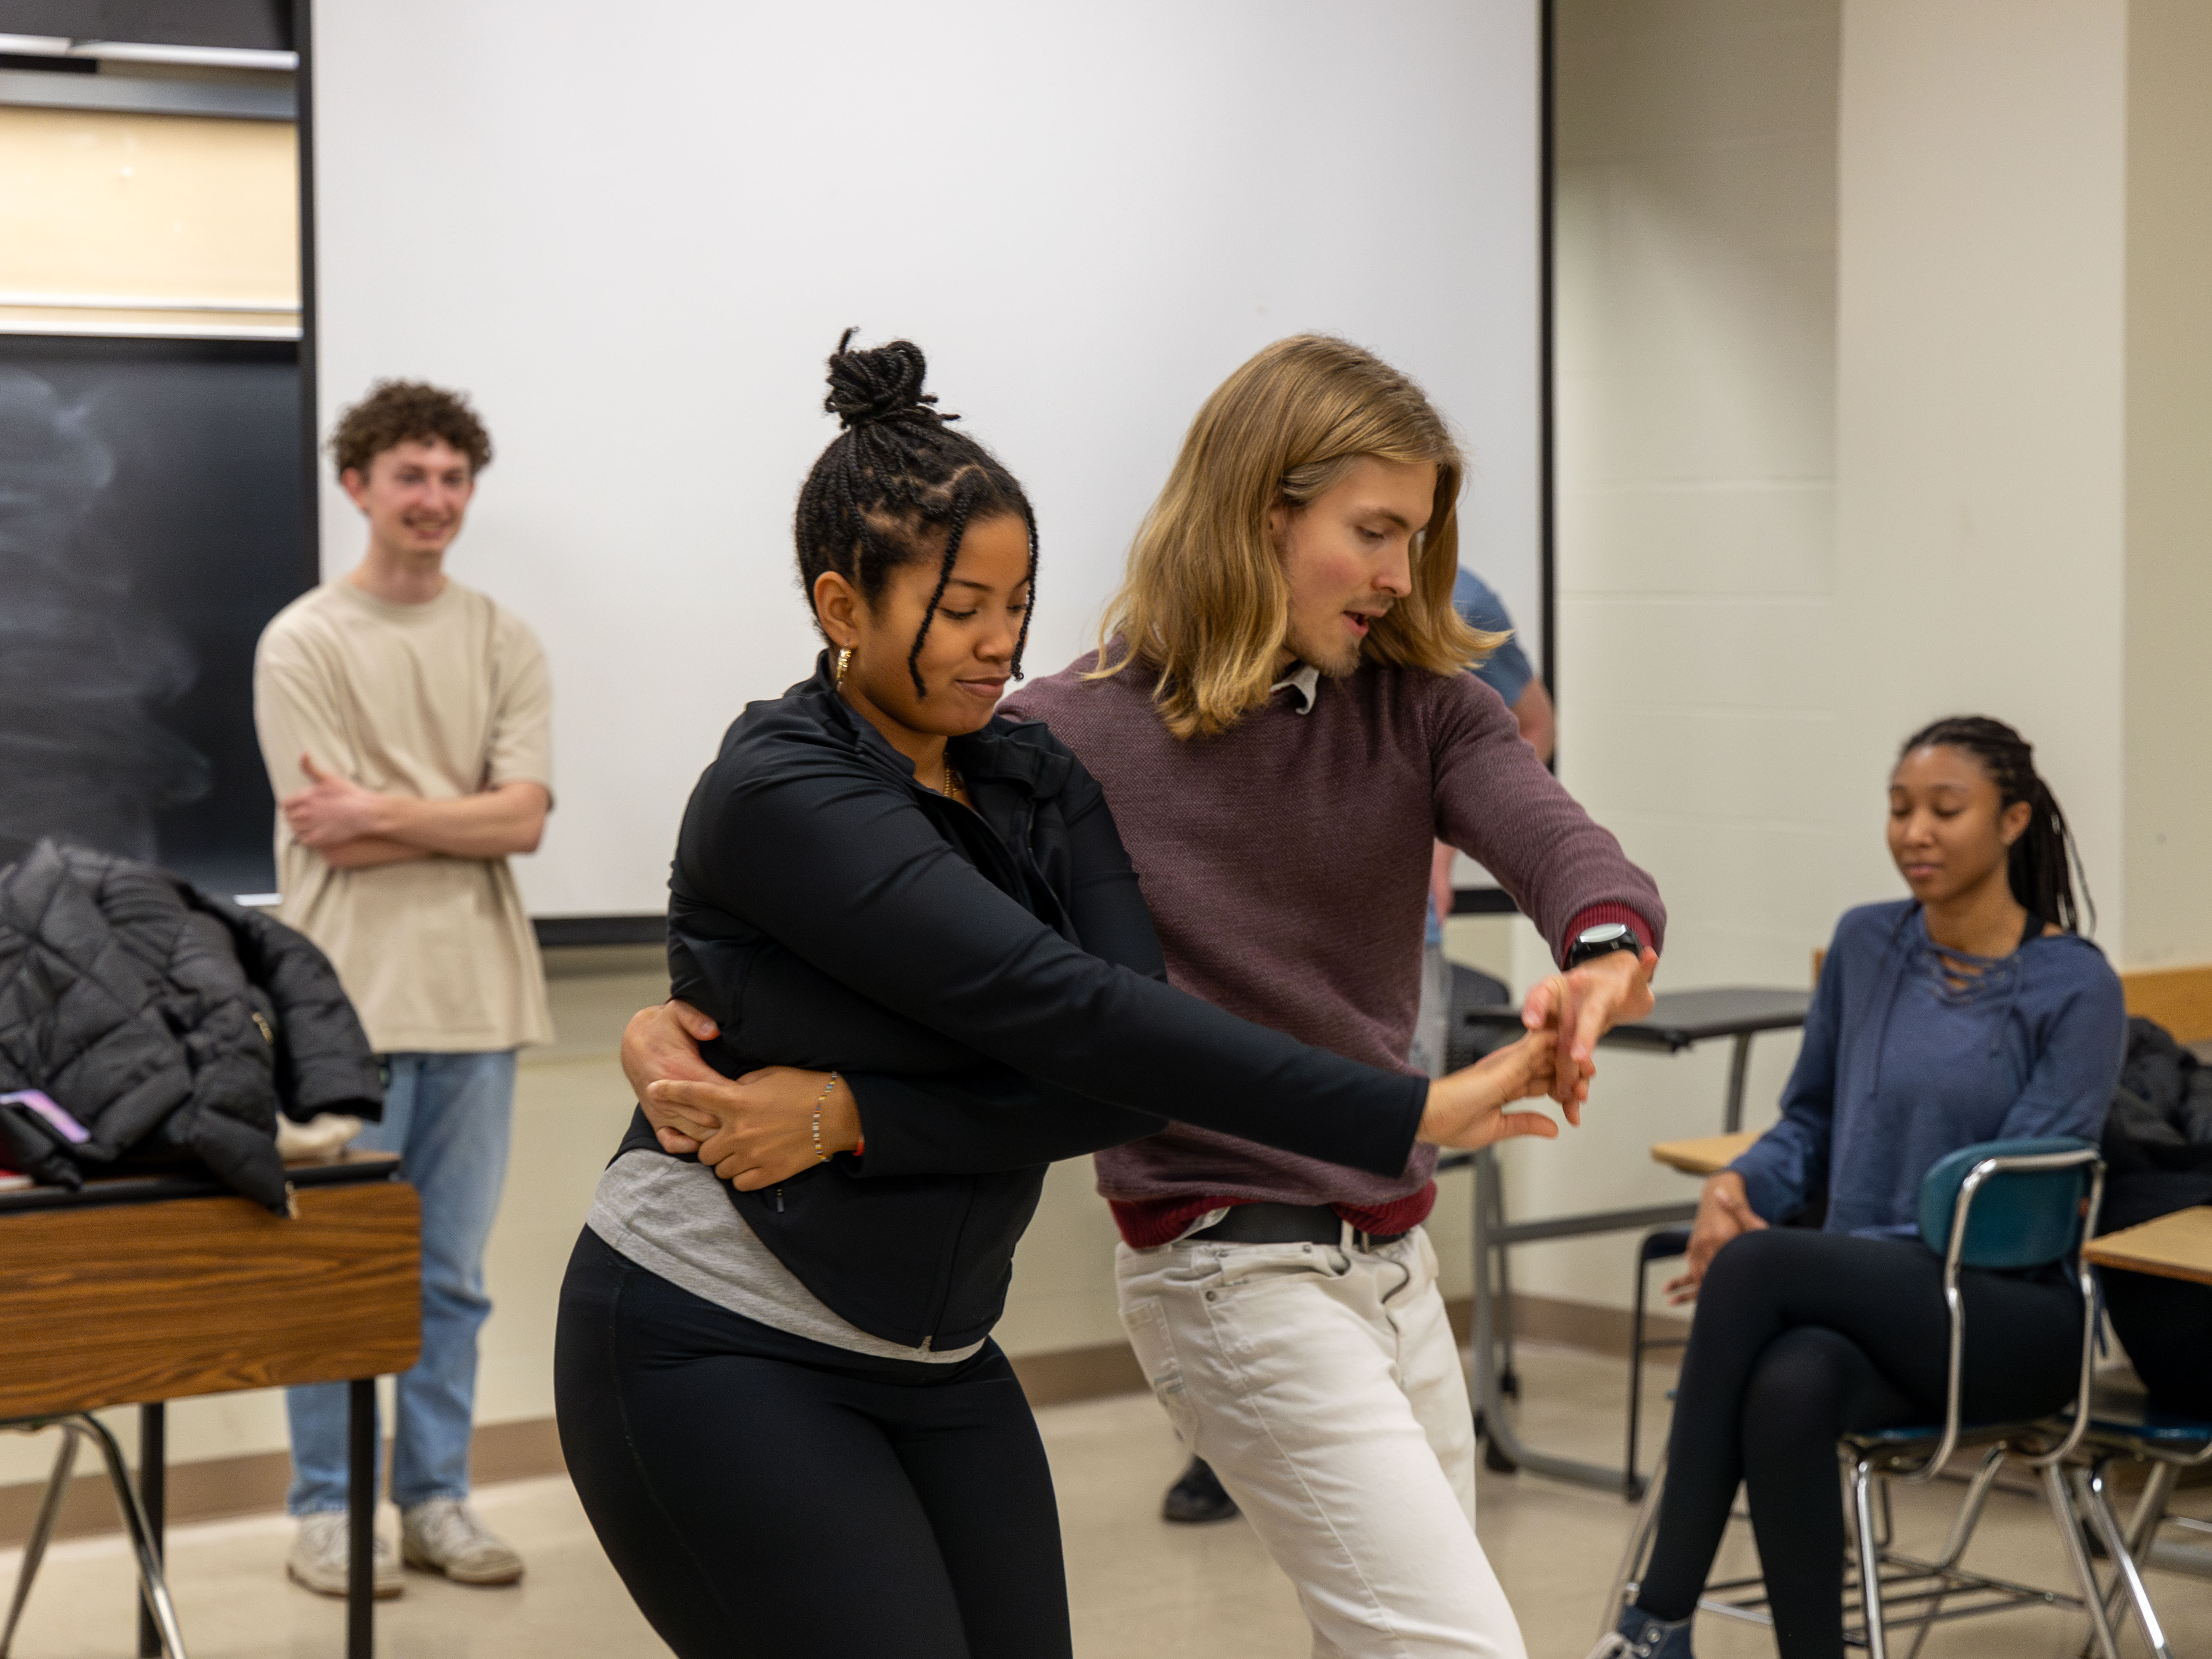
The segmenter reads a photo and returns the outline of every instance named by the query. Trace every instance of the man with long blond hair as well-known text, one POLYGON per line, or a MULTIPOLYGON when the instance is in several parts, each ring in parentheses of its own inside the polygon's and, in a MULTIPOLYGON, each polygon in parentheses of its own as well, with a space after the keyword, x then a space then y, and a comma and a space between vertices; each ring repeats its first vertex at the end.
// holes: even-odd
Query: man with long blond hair
MULTIPOLYGON (((1096 654, 1013 696, 1009 711, 1046 720, 1099 780, 1142 879, 1174 982, 1236 1013, 1374 1064, 1404 1064, 1418 1007, 1431 842, 1439 836, 1478 859, 1539 927, 1565 969, 1531 993, 1525 1018, 1560 1035, 1559 1097, 1577 1121, 1596 1038, 1614 1019, 1644 1013, 1665 913, 1653 884, 1545 770, 1498 696, 1467 670, 1504 640, 1468 628, 1453 608, 1462 460, 1443 419, 1407 377, 1347 342, 1309 335, 1276 342, 1237 369, 1203 406, 1136 541, 1096 654)), ((1475 1537, 1473 1412, 1422 1222, 1434 1202, 1433 1154, 1418 1152, 1396 1179, 1382 1179, 1179 1124, 1096 1158, 1122 1237, 1116 1265, 1123 1321, 1158 1399, 1183 1439, 1208 1462, 1297 1588, 1321 1656, 1521 1655, 1518 1627, 1475 1537)))
MULTIPOLYGON (((1613 1020, 1645 1012, 1665 915, 1654 885, 1545 770, 1497 695, 1467 671, 1503 637, 1471 629, 1453 610, 1462 460, 1443 418, 1405 375, 1345 341, 1305 335, 1272 344, 1233 374, 1203 406, 1138 538, 1097 652, 1010 698, 1006 712, 1045 720, 1101 783, 1154 918, 1171 982, 1245 1018, 1374 1066, 1406 1069, 1419 995, 1431 843, 1438 836, 1479 859, 1544 933, 1563 968, 1529 994, 1528 1024, 1558 1033, 1553 1092, 1577 1122, 1596 1040, 1613 1020)), ((1422 1222, 1434 1201, 1433 1152, 1419 1149, 1395 1177, 1380 1177, 1173 1123, 1158 1133, 1097 1155, 1098 1181, 1122 1232, 1116 1270, 1124 1323, 1156 1395, 1182 1438, 1210 1463, 1299 1591, 1319 1656, 1521 1659, 1519 1628, 1475 1536, 1473 1413, 1422 1222)), ((708 1077, 690 1044, 714 1029, 698 1012, 674 1003, 633 1019, 623 1060, 643 1100, 657 1079, 708 1077)), ((748 1112, 747 1085, 718 1081, 698 1093, 748 1112)), ((1547 1118, 1528 1113, 1512 1133, 1558 1133, 1547 1118)))

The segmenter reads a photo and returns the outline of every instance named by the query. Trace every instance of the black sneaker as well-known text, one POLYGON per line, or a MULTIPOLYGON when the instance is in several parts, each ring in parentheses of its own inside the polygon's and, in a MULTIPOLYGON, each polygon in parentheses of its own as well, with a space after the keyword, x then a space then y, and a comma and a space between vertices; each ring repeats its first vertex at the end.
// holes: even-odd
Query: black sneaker
POLYGON ((1198 1524, 1234 1518, 1239 1512, 1237 1505, 1223 1487, 1209 1466, 1201 1459, 1194 1457, 1186 1471, 1166 1492, 1162 1509, 1163 1518, 1171 1522, 1198 1524))
POLYGON ((1693 1659, 1691 1644, 1691 1618, 1665 1622, 1632 1606, 1624 1610, 1616 1632, 1605 1636, 1589 1655, 1588 1659, 1693 1659))

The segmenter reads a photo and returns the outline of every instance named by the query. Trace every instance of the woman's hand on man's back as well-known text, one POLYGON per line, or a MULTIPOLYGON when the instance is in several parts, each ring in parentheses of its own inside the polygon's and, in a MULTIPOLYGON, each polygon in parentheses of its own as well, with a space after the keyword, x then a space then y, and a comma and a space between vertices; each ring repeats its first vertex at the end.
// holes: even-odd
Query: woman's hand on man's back
POLYGON ((1750 1207, 1743 1176, 1731 1170, 1723 1170, 1706 1178, 1686 1255, 1686 1271, 1667 1285, 1670 1304, 1680 1305, 1693 1301, 1710 1262, 1722 1247, 1744 1232, 1765 1229, 1768 1224, 1750 1207))

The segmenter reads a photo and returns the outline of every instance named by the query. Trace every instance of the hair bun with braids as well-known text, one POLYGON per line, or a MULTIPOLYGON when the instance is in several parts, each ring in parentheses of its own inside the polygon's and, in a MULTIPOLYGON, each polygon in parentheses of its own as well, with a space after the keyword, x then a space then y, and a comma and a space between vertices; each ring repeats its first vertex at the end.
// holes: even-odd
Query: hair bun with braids
MULTIPOLYGON (((1027 532, 1030 556, 1026 580, 1034 603, 1037 542, 1034 513, 1021 485, 977 441, 951 428, 921 389, 927 365, 922 350, 907 340, 859 351, 848 349, 854 331, 848 329, 829 362, 827 410, 839 416, 843 428, 819 456, 801 489, 793 520, 800 586, 811 597, 823 574, 834 571, 852 583, 872 606, 881 595, 891 572, 907 564, 928 560, 938 565, 938 577, 906 664, 918 697, 928 695, 918 665, 920 654, 969 525, 1002 514, 1019 518, 1027 532)), ((1010 668, 1020 678, 1030 611, 1025 607, 1010 668)))
POLYGON ((857 329, 847 329, 829 362, 829 394, 823 407, 838 416, 845 430, 886 422, 904 421, 938 423, 958 417, 939 414, 933 407, 936 398, 921 391, 927 371, 926 357, 919 347, 908 341, 896 340, 878 348, 854 350, 847 349, 857 329))

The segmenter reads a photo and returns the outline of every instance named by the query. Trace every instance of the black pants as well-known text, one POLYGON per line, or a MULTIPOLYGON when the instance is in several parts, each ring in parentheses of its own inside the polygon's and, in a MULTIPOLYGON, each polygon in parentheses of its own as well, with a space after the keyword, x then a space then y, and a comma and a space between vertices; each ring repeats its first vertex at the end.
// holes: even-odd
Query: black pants
POLYGON ((935 1364, 866 1358, 774 1330, 715 1306, 622 1257, 587 1229, 575 1248, 562 1291, 556 1350, 556 1406, 563 1455, 593 1528, 639 1607, 680 1659, 760 1656, 794 1659, 1051 1659, 1072 1651, 1055 1498, 1036 1424, 1008 1361, 992 1342, 963 1363, 935 1364))
MULTIPOLYGON (((1656 1542, 1637 1605, 1663 1620, 1687 1617, 1703 1590, 1740 1481, 1745 1486, 1782 1659, 1842 1659, 1843 1521, 1835 1443, 1844 1431, 1942 1421, 1949 1341, 1940 1260, 1917 1243, 1779 1229, 1742 1235, 1717 1254, 1704 1280, 1680 1376, 1656 1542)), ((2022 1420, 2055 1412, 2071 1397, 2078 1375, 2081 1309, 2071 1277, 2058 1270, 2030 1275, 1968 1271, 1962 1276, 1966 1336, 1962 1413, 1966 1422, 2022 1420)))

